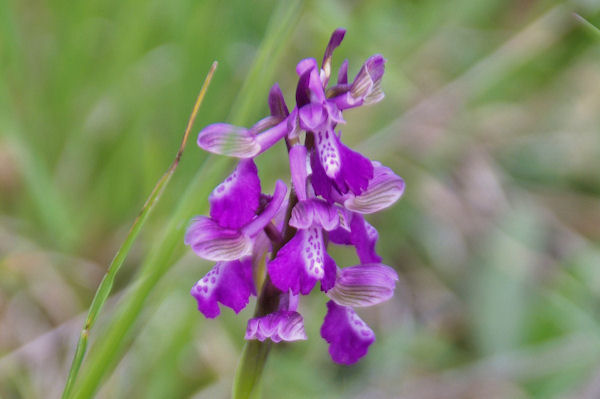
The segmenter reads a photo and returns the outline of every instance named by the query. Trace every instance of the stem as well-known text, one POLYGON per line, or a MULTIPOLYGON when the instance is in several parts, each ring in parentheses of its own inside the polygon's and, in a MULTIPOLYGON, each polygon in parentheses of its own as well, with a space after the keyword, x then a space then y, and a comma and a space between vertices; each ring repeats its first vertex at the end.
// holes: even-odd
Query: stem
MULTIPOLYGON (((256 340, 250 340, 245 343, 235 377, 233 386, 232 399, 246 399, 257 396, 259 384, 272 344, 271 340, 260 341, 256 340)), ((254 317, 260 317, 274 312, 278 309, 281 291, 273 285, 267 273, 258 298, 254 314, 254 317)), ((295 228, 289 225, 292 210, 298 201, 294 190, 292 186, 285 218, 283 237, 282 239, 274 243, 271 259, 275 258, 278 252, 285 244, 291 240, 296 232, 295 228)))

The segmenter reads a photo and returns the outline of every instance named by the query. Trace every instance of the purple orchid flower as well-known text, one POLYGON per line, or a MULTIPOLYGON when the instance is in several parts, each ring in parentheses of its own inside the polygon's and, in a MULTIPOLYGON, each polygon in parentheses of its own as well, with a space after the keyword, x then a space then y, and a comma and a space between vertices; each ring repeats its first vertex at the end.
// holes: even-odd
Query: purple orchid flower
POLYGON ((342 112, 356 107, 377 103, 384 98, 381 86, 386 60, 380 55, 369 56, 352 82, 348 82, 348 60, 344 61, 338 71, 336 84, 328 88, 331 76, 333 51, 342 43, 346 30, 338 29, 331 35, 320 68, 314 58, 306 58, 297 64, 296 104, 290 112, 279 86, 274 84, 268 95, 269 115, 248 129, 219 122, 208 126, 198 134, 198 145, 206 151, 241 159, 232 174, 213 191, 209 198, 210 215, 195 217, 186 234, 185 241, 200 257, 218 262, 191 290, 201 312, 209 319, 220 315, 220 304, 238 313, 247 306, 250 297, 260 292, 255 316, 248 321, 245 340, 297 341, 307 339, 302 315, 298 311, 299 297, 310 293, 318 281, 322 291, 328 296, 327 311, 320 334, 328 342, 331 358, 337 363, 352 364, 364 356, 375 339, 374 331, 357 315, 354 309, 376 305, 392 298, 398 276, 393 269, 381 263, 382 259, 375 251, 379 233, 365 219, 364 215, 375 213, 392 205, 404 194, 404 181, 390 169, 347 147, 342 141, 338 126, 345 123, 342 112), (263 195, 257 169, 253 159, 281 140, 285 140, 288 148, 292 187, 291 194, 286 198, 287 187, 278 180, 272 196, 263 195), (326 250, 329 244, 354 246, 360 263, 355 266, 340 268, 326 250), (267 275, 259 277, 262 287, 253 278, 264 268, 267 275))

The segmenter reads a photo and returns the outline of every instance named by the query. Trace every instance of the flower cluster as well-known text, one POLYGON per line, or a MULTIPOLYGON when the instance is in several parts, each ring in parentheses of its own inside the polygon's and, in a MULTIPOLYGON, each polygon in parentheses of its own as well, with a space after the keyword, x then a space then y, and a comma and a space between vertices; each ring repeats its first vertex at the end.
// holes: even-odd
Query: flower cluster
POLYGON ((256 317, 248 321, 245 339, 290 341, 306 339, 302 316, 297 311, 299 296, 309 294, 318 281, 321 290, 330 298, 320 335, 328 342, 332 360, 344 364, 352 364, 365 355, 375 339, 374 333, 357 315, 353 308, 371 306, 387 300, 392 296, 398 276, 393 269, 384 265, 375 250, 378 233, 362 216, 388 207, 401 198, 405 182, 388 168, 348 148, 342 141, 337 125, 345 123, 342 112, 348 109, 379 102, 384 96, 380 86, 386 60, 379 54, 368 58, 352 82, 348 83, 348 61, 340 66, 336 84, 329 87, 332 53, 342 40, 346 31, 339 29, 332 34, 320 68, 314 58, 304 59, 295 67, 299 76, 296 92, 296 105, 290 113, 278 84, 274 85, 269 94, 270 115, 248 129, 221 123, 208 126, 199 133, 197 145, 209 152, 236 157, 241 159, 232 174, 213 191, 209 198, 211 215, 194 218, 184 240, 200 257, 217 262, 210 272, 195 284, 191 292, 197 301, 199 310, 210 319, 220 314, 219 303, 239 312, 248 304, 249 297, 257 294, 255 278, 266 258, 266 276, 258 276, 256 280, 263 281, 262 294, 277 305, 267 313, 259 310, 256 317), (278 180, 272 195, 262 194, 257 168, 253 159, 280 140, 285 140, 289 154, 292 188, 288 196, 286 184, 278 180), (326 250, 329 243, 355 246, 360 265, 340 268, 326 250))

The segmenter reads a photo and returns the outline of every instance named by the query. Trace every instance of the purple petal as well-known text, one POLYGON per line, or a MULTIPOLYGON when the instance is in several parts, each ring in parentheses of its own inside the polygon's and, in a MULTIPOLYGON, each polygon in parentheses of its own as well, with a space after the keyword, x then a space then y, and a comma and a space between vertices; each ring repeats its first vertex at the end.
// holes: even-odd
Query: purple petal
POLYGON ((354 245, 358 256, 361 263, 377 263, 381 261, 381 257, 376 253, 375 248, 378 238, 377 230, 365 220, 363 216, 357 213, 351 215, 350 224, 350 232, 340 226, 329 233, 328 237, 331 242, 342 245, 354 245))
POLYGON ((285 100, 279 85, 276 82, 272 87, 269 93, 268 102, 270 111, 272 116, 283 118, 288 117, 289 113, 285 100))
POLYGON ((284 292, 290 291, 295 295, 299 293, 305 295, 309 293, 314 286, 317 280, 321 280, 325 274, 325 252, 321 228, 311 228, 306 230, 299 230, 293 238, 279 250, 277 256, 268 265, 268 272, 272 282, 279 289, 284 292))
POLYGON ((348 210, 364 214, 368 214, 377 212, 390 206, 396 202, 403 194, 405 186, 404 180, 387 167, 376 164, 373 177, 369 182, 367 188, 359 195, 350 197, 344 201, 344 205, 348 210))
POLYGON ((290 220, 290 225, 299 229, 307 229, 314 226, 321 227, 328 231, 332 230, 338 227, 339 223, 339 216, 337 208, 320 199, 311 199, 304 201, 299 201, 293 209, 290 220))
POLYGON ((199 133, 197 141, 198 146, 205 150, 216 154, 225 155, 241 158, 249 158, 253 157, 259 153, 261 149, 260 144, 256 141, 253 133, 247 129, 223 123, 216 123, 206 127, 199 133))
POLYGON ((261 189, 257 169, 252 159, 241 160, 231 175, 223 182, 216 187, 209 197, 210 207, 210 216, 214 220, 221 226, 233 229, 239 229, 250 221, 254 216, 259 206, 259 202, 261 189))
POLYGON ((381 303, 390 299, 393 295, 398 276, 394 269, 384 265, 375 263, 343 268, 338 275, 333 288, 327 292, 327 295, 339 305, 355 307, 363 307, 372 306, 381 303))
MULTIPOLYGON (((301 71, 296 90, 296 104, 298 108, 302 107, 311 102, 310 82, 311 78, 311 74, 312 68, 305 70, 303 69, 308 66, 304 64, 308 64, 307 60, 304 60, 299 63, 297 67, 297 71, 301 71)), ((315 63, 316 66, 316 60, 312 59, 315 63)))
POLYGON ((252 263, 249 257, 242 261, 222 262, 217 263, 204 277, 195 284, 191 291, 191 295, 197 300, 199 310, 208 318, 214 318, 220 314, 219 302, 224 305, 233 309, 235 313, 238 313, 248 304, 250 295, 257 295, 252 277, 252 263))
POLYGON ((383 99, 384 95, 380 88, 380 83, 384 73, 385 65, 386 60, 381 55, 377 54, 368 58, 357 75, 350 89, 350 94, 356 99, 362 99, 364 104, 373 104, 383 99))
POLYGON ((272 128, 279 124, 284 118, 269 115, 255 123, 250 129, 250 130, 254 135, 272 128))
POLYGON ((268 338, 275 342, 305 340, 307 339, 303 323, 303 318, 298 312, 292 311, 285 311, 281 310, 262 317, 253 318, 248 321, 245 337, 246 340, 258 339, 259 341, 263 341, 268 338))
POLYGON ((307 174, 307 151, 305 146, 299 144, 291 147, 289 154, 290 169, 293 187, 299 200, 302 201, 307 198, 306 186, 307 174))
POLYGON ((331 128, 326 129, 315 132, 315 142, 321 165, 326 175, 330 178, 336 178, 338 175, 342 166, 342 161, 339 146, 341 143, 331 128))
POLYGON ((301 76, 307 72, 318 67, 316 59, 312 58, 307 58, 302 60, 297 64, 296 69, 298 76, 301 76))
POLYGON ((316 103, 309 103, 299 109, 299 114, 298 112, 300 126, 303 130, 312 131, 316 130, 326 123, 329 115, 327 109, 323 105, 316 103))
POLYGON ((337 143, 341 159, 341 165, 340 172, 336 179, 337 186, 343 193, 348 191, 343 189, 347 186, 356 195, 360 194, 368 187, 369 181, 373 178, 374 170, 373 166, 370 160, 359 153, 350 149, 342 143, 337 135, 333 135, 337 143))
POLYGON ((319 195, 326 199, 329 203, 334 201, 334 197, 332 193, 333 187, 333 182, 325 173, 325 171, 320 163, 318 154, 316 150, 312 150, 310 154, 310 164, 312 173, 310 179, 311 185, 316 195, 319 195))
POLYGON ((343 245, 352 245, 351 236, 351 232, 347 230, 340 227, 337 228, 328 233, 328 237, 330 241, 336 244, 343 245))
POLYGON ((287 119, 283 119, 280 123, 256 136, 256 142, 260 148, 257 155, 267 150, 277 142, 287 135, 288 131, 288 124, 287 119))
POLYGON ((325 74, 325 82, 327 82, 329 78, 331 71, 331 60, 333 52, 341 43, 347 30, 341 28, 337 28, 333 33, 327 46, 325 51, 324 56, 322 63, 322 68, 325 74))
POLYGON ((324 254, 324 274, 321 280, 321 291, 326 292, 333 288, 336 282, 337 265, 331 256, 326 252, 324 254))
POLYGON ((252 240, 246 235, 237 230, 230 229, 219 226, 216 222, 209 218, 201 216, 194 219, 186 233, 184 241, 186 245, 190 245, 192 249, 199 256, 205 259, 215 261, 227 261, 236 260, 250 254, 252 247, 252 240))
POLYGON ((297 67, 297 71, 302 71, 297 85, 296 96, 297 107, 300 108, 309 103, 325 103, 326 99, 322 83, 318 71, 315 60, 311 58, 309 63, 306 59, 299 63, 297 67))
POLYGON ((291 139, 296 138, 301 134, 302 130, 299 123, 298 111, 298 107, 295 107, 287 119, 287 125, 288 137, 291 139))
POLYGON ((348 83, 348 61, 346 58, 342 64, 339 69, 337 81, 338 85, 344 85, 348 83))
POLYGON ((336 192, 346 193, 350 190, 357 195, 363 192, 368 186, 369 182, 373 177, 373 166, 370 160, 359 153, 350 149, 342 143, 339 137, 331 130, 319 131, 315 133, 315 141, 317 150, 317 154, 311 154, 311 165, 313 174, 312 181, 314 190, 317 195, 321 195, 329 201, 335 200, 335 192, 332 191, 332 183, 335 183, 336 192), (331 179, 328 183, 327 178, 331 179))
POLYGON ((375 340, 375 336, 373 332, 364 321, 362 321, 352 308, 338 305, 332 301, 328 301, 327 306, 328 310, 321 328, 321 335, 329 344, 329 352, 333 360, 337 363, 349 365, 356 362, 367 353, 369 347, 375 340))
POLYGON ((259 215, 252 221, 242 228, 243 233, 248 236, 252 237, 262 231, 267 224, 271 221, 279 211, 284 201, 287 190, 287 186, 279 179, 276 183, 274 193, 269 203, 260 215, 259 215))
POLYGON ((381 261, 381 257, 376 253, 375 248, 378 238, 378 233, 376 229, 366 221, 362 215, 358 214, 354 214, 350 223, 351 233, 351 240, 356 249, 357 254, 361 263, 376 263, 381 261))
POLYGON ((298 306, 299 300, 299 295, 295 295, 290 292, 286 293, 282 293, 280 296, 278 311, 279 310, 296 311, 298 306))

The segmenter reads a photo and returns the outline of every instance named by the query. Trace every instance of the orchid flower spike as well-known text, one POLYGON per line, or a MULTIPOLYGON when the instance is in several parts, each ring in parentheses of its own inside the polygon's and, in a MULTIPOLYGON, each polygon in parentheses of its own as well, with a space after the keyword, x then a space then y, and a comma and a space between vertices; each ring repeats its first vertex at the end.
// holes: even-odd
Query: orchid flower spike
POLYGON ((209 196, 210 214, 193 218, 184 240, 199 257, 217 263, 190 290, 200 312, 207 318, 217 318, 223 305, 238 313, 248 305, 250 297, 260 292, 255 316, 248 321, 244 339, 275 342, 305 340, 309 337, 298 307, 301 296, 310 294, 318 281, 321 291, 328 297, 327 310, 320 332, 322 337, 329 345, 329 352, 333 361, 342 364, 353 364, 366 355, 375 338, 375 332, 356 313, 355 308, 375 306, 392 298, 398 277, 394 269, 381 263, 383 258, 375 251, 379 233, 364 217, 392 206, 404 193, 405 181, 379 162, 373 161, 344 144, 339 127, 345 123, 343 112, 364 105, 375 104, 383 99, 382 83, 386 60, 379 54, 368 57, 351 83, 348 78, 348 60, 341 63, 335 84, 330 85, 334 51, 342 43, 346 30, 336 29, 326 47, 320 67, 315 58, 302 59, 296 66, 297 79, 294 108, 288 108, 279 84, 273 85, 268 96, 269 114, 249 128, 222 123, 211 124, 200 131, 197 141, 200 148, 212 153, 238 158, 239 162, 233 171, 209 196), (285 140, 288 151, 292 186, 289 191, 283 181, 277 180, 272 195, 261 194, 261 183, 254 159, 281 140, 285 140), (355 247, 359 263, 349 267, 338 266, 328 251, 329 244, 355 247))

